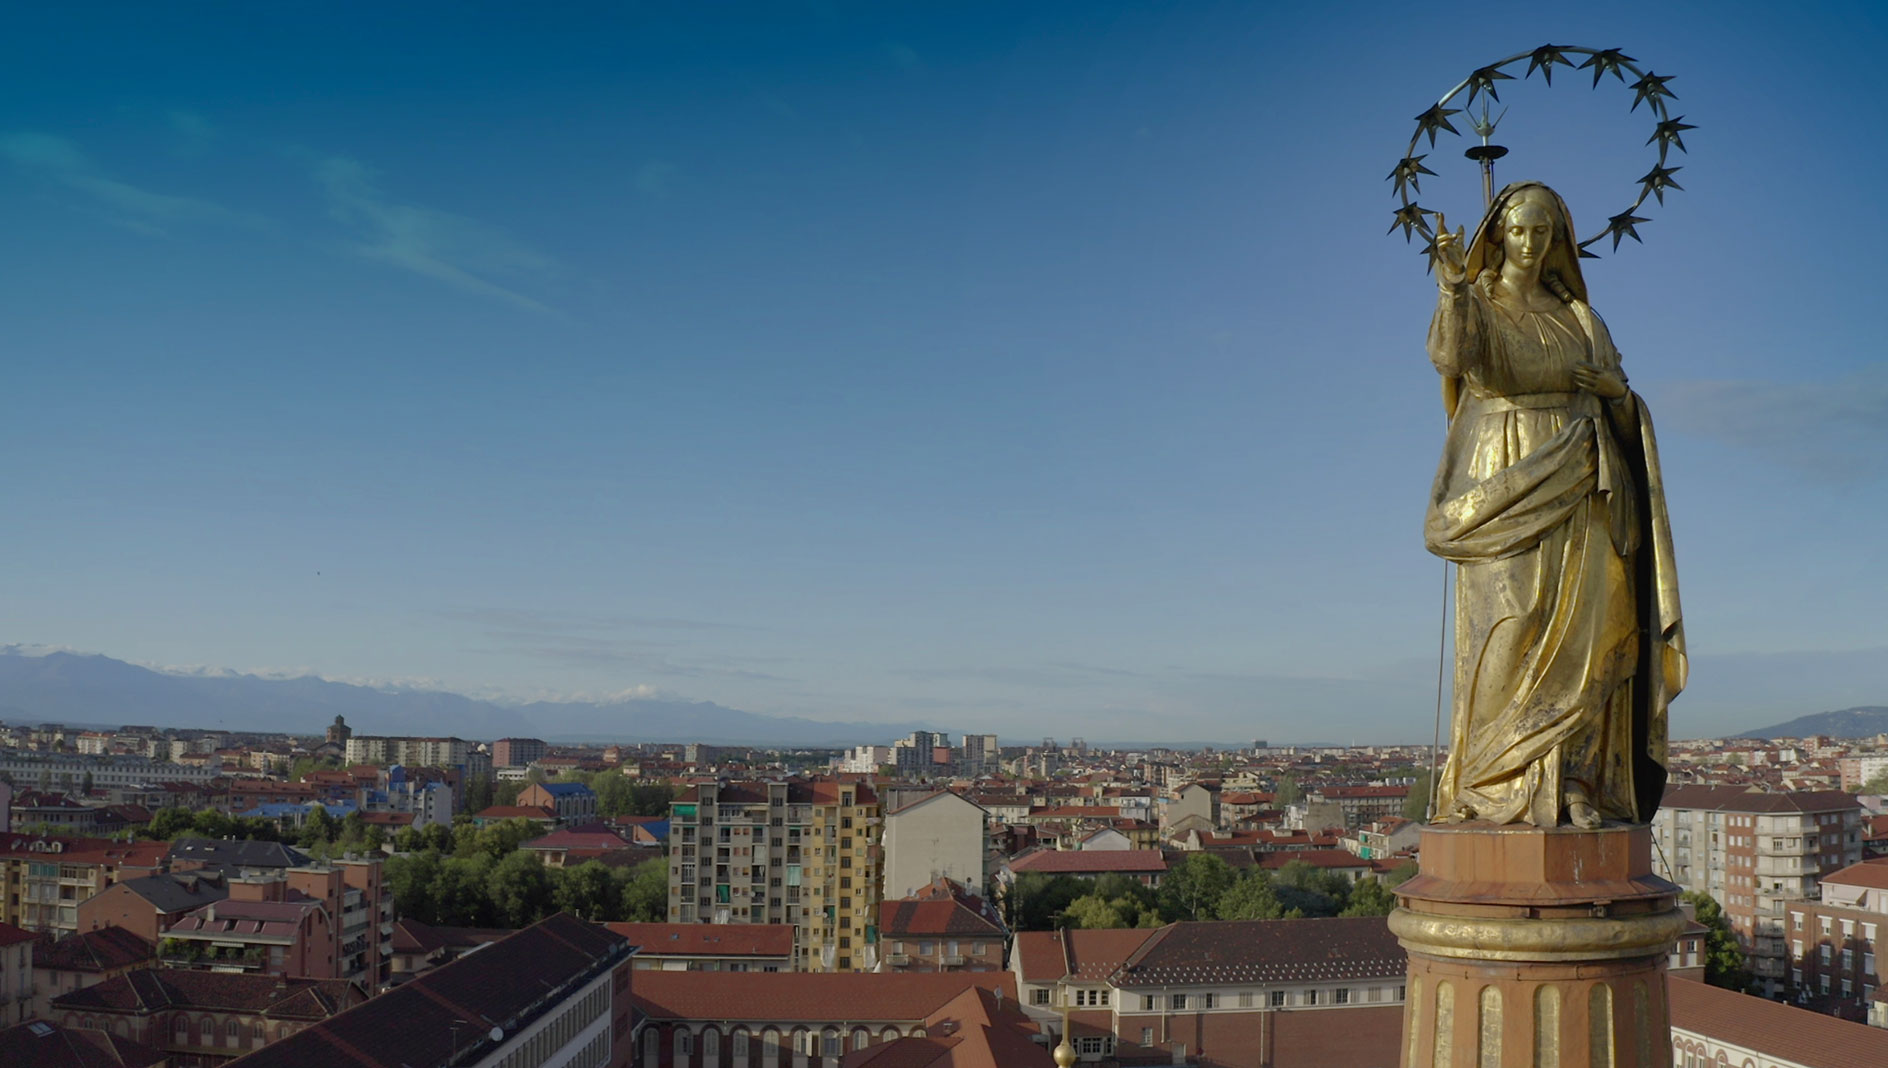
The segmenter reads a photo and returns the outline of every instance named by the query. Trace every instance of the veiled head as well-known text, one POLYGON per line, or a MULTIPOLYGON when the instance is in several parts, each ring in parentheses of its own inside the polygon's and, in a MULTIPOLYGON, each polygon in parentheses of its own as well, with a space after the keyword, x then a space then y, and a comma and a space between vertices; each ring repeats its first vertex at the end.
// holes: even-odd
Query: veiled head
POLYGON ((1551 273, 1577 299, 1586 301, 1586 289, 1578 261, 1578 250, 1570 214, 1563 200, 1550 188, 1534 180, 1510 184, 1500 192, 1481 221, 1468 253, 1468 276, 1478 278, 1484 270, 1498 270, 1508 256, 1526 254, 1538 260, 1544 278, 1551 273))

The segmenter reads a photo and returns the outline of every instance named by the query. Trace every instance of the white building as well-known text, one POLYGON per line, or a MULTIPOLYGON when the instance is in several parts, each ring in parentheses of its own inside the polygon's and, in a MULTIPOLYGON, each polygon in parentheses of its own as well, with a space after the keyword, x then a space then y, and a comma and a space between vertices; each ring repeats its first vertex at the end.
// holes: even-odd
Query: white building
POLYGON ((885 853, 884 900, 903 899, 941 876, 954 880, 976 895, 986 894, 985 858, 988 850, 987 811, 979 805, 949 791, 939 791, 904 805, 885 816, 883 843, 885 853))

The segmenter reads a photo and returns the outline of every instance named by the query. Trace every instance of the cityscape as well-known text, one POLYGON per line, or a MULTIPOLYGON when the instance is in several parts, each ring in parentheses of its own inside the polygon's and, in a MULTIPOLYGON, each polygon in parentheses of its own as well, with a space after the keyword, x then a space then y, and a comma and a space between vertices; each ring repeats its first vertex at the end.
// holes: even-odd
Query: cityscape
MULTIPOLYGON (((157 726, 0 725, 0 1025, 6 1064, 79 1064, 89 1043, 124 1065, 854 1065, 886 1057, 988 1064, 1046 1064, 1064 1038, 1081 1064, 1394 1065, 1407 993, 1405 952, 1386 925, 1397 885, 1414 875, 1434 756, 1427 747, 1267 745, 1195 750, 1102 748, 1074 738, 1018 746, 993 735, 931 732, 830 750, 364 735, 339 717, 318 737, 157 726)), ((1672 780, 1653 825, 1659 874, 1683 887, 1689 922, 1669 958, 1674 1063, 1696 1050, 1745 1050, 1767 1065, 1864 1065, 1888 1050, 1888 1008, 1875 955, 1888 920, 1888 733, 1864 738, 1730 738, 1673 742, 1672 780)))
POLYGON ((15 5, 0 43, 0 211, 7 218, 6 595, 0 598, 0 1068, 1883 1068, 1888 1065, 1888 554, 1888 362, 1874 284, 1888 269, 1888 19, 1879 0, 1678 5, 1168 0, 293 5, 15 5))

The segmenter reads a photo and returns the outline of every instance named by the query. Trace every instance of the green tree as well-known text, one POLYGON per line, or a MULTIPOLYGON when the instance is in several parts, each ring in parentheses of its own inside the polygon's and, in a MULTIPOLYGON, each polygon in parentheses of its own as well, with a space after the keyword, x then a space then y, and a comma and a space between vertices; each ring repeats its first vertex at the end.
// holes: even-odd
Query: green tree
POLYGON ((1375 877, 1365 877, 1352 888, 1348 902, 1338 914, 1346 917, 1369 916, 1387 916, 1397 905, 1396 897, 1375 877))
POLYGON ((463 798, 458 806, 462 812, 477 813, 494 804, 494 793, 495 789, 493 781, 488 775, 467 778, 463 784, 463 798))
POLYGON ((1857 786, 1854 792, 1873 795, 1888 794, 1888 771, 1884 771, 1857 786))
POLYGON ((1384 885, 1389 888, 1393 888, 1413 877, 1419 872, 1419 866, 1415 860, 1405 860, 1394 868, 1387 876, 1383 877, 1384 885))
POLYGON ((472 853, 483 853, 498 861, 518 850, 523 843, 543 835, 543 828, 534 821, 517 818, 490 823, 482 828, 465 828, 457 836, 456 854, 463 856, 472 853))
POLYGON ((557 870, 553 875, 555 908, 594 921, 614 920, 621 913, 623 905, 622 889, 609 868, 594 860, 577 866, 557 870))
POLYGON ((1685 891, 1680 900, 1694 905, 1696 921, 1706 927, 1705 948, 1706 980, 1709 984, 1742 992, 1750 986, 1751 978, 1744 954, 1719 903, 1709 894, 1699 891, 1685 891))
POLYGON ((469 856, 456 856, 444 859, 439 873, 432 883, 435 923, 456 926, 488 927, 494 924, 491 900, 486 891, 486 883, 496 863, 489 855, 479 852, 469 856))
POLYGON ((1252 920, 1275 919, 1282 917, 1285 910, 1267 875, 1263 871, 1253 870, 1241 878, 1221 896, 1215 906, 1215 911, 1219 918, 1229 920, 1252 920))
POLYGON ((1075 899, 1092 892, 1093 886, 1091 882, 1066 875, 1050 875, 1038 872, 1024 872, 1014 880, 1004 898, 1007 920, 1012 930, 1048 930, 1054 928, 1056 920, 1075 899))
POLYGON ((1097 894, 1091 894, 1075 898, 1063 912, 1063 926, 1084 929, 1102 929, 1135 927, 1142 912, 1132 899, 1124 898, 1110 901, 1097 894))
POLYGON ((1403 818, 1420 822, 1426 820, 1433 784, 1433 776, 1428 768, 1418 770, 1402 809, 1403 818))
POLYGON ((142 834, 148 838, 167 841, 194 834, 194 824, 195 812, 182 808, 166 808, 156 812, 142 834))
POLYGON ((514 851, 501 858, 492 870, 487 885, 493 915, 501 927, 521 928, 536 922, 550 913, 553 902, 553 888, 550 875, 536 856, 524 851, 514 851))
POLYGON ((1286 864, 1273 875, 1272 885, 1286 911, 1308 916, 1335 916, 1345 907, 1351 888, 1346 876, 1322 870, 1300 859, 1286 864))
POLYGON ((444 861, 439 851, 428 850, 400 854, 386 860, 383 870, 394 901, 396 914, 430 924, 440 923, 437 894, 444 861))
POLYGON ((637 865, 631 872, 622 889, 622 919, 634 922, 656 922, 666 919, 668 895, 668 864, 665 858, 657 857, 637 865))
POLYGON ((1172 868, 1162 880, 1158 893, 1161 915, 1168 920, 1209 920, 1215 918, 1215 907, 1220 898, 1233 886, 1235 876, 1224 860, 1210 853, 1193 851, 1181 864, 1172 868))
MULTIPOLYGON (((499 781, 494 785, 490 805, 508 807, 516 805, 518 797, 529 783, 521 780, 499 781)), ((468 806, 466 811, 473 812, 482 811, 482 809, 473 809, 468 806)))
POLYGON ((1274 789, 1274 807, 1282 809, 1286 805, 1294 803, 1301 799, 1302 793, 1296 777, 1292 775, 1287 774, 1277 777, 1274 789))
POLYGON ((337 823, 323 804, 315 804, 310 807, 308 818, 304 821, 298 844, 308 847, 333 841, 337 831, 337 823))
POLYGON ((446 824, 434 822, 419 830, 419 848, 448 852, 453 849, 453 829, 446 824))
POLYGON ((1157 894, 1153 887, 1122 873, 1108 873, 1100 876, 1093 883, 1093 894, 1111 902, 1127 899, 1132 902, 1137 913, 1157 911, 1157 894))
POLYGON ((632 786, 630 814, 641 816, 652 816, 667 817, 670 812, 670 807, 676 796, 675 788, 666 783, 637 783, 632 786))

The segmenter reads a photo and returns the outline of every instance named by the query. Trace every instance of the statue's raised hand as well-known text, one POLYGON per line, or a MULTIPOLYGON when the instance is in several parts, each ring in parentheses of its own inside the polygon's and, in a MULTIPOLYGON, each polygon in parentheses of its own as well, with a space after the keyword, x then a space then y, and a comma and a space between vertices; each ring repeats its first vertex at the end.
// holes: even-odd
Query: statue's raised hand
POLYGON ((1440 282, 1450 285, 1460 285, 1466 278, 1465 231, 1459 227, 1453 233, 1446 227, 1446 215, 1438 213, 1438 228, 1434 243, 1433 263, 1440 282))

